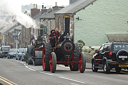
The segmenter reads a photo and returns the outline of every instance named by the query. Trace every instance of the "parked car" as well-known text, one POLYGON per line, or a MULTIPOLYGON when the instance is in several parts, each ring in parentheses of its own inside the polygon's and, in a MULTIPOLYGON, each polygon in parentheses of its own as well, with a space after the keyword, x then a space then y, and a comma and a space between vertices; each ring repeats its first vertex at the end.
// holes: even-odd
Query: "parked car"
POLYGON ((24 49, 26 48, 20 48, 17 50, 16 59, 17 60, 21 60, 22 56, 24 52, 24 49))
POLYGON ((0 58, 7 57, 10 49, 12 47, 8 46, 1 46, 0 51, 0 58))
POLYGON ((128 43, 121 43, 113 42, 111 43, 106 43, 101 46, 99 50, 96 50, 92 60, 92 70, 93 72, 97 72, 99 68, 100 69, 104 69, 102 70, 106 73, 110 73, 110 70, 113 68, 115 68, 116 72, 119 73, 120 73, 120 72, 122 68, 127 69, 128 69, 128 43))
POLYGON ((10 49, 8 55, 8 59, 15 58, 16 57, 17 49, 10 49))

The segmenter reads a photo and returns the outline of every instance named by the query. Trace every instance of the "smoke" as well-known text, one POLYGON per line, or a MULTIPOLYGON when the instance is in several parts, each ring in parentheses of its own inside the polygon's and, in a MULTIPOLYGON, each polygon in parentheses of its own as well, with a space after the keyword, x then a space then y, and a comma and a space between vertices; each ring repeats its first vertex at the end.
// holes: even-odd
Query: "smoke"
POLYGON ((36 26, 36 24, 32 18, 31 18, 27 15, 21 12, 21 7, 23 3, 22 0, 0 0, 0 27, 4 26, 4 30, 6 28, 8 28, 8 26, 12 26, 14 23, 15 25, 14 20, 14 19, 19 22, 19 23, 23 25, 27 28, 33 27, 34 29, 36 26))

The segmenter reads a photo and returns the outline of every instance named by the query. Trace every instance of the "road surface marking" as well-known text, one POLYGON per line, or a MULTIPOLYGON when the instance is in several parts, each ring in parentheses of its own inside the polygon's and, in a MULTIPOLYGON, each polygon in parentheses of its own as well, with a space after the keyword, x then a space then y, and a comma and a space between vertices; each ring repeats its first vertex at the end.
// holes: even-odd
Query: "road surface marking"
POLYGON ((72 85, 78 85, 80 84, 73 83, 69 83, 72 85))
POLYGON ((25 67, 32 71, 37 71, 29 67, 25 64, 24 65, 25 67))
POLYGON ((0 76, 0 80, 8 84, 9 85, 17 85, 17 84, 5 78, 0 76))
POLYGON ((53 74, 43 72, 39 72, 41 73, 52 76, 53 74))
POLYGON ((58 65, 58 66, 66 68, 70 68, 68 67, 66 67, 63 65, 58 65))
POLYGON ((19 62, 22 64, 24 64, 24 62, 19 62))
POLYGON ((28 69, 32 71, 37 71, 29 67, 25 64, 24 63, 24 62, 19 61, 15 61, 22 64, 28 69))
POLYGON ((67 80, 68 80, 79 83, 84 84, 86 84, 84 82, 72 79, 60 76, 57 77, 67 80))

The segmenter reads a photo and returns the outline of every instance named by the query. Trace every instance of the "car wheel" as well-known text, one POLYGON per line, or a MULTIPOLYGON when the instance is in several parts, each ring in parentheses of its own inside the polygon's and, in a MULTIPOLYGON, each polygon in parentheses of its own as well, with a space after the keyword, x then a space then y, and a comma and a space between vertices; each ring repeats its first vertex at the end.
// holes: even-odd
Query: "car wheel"
POLYGON ((103 66, 103 69, 104 73, 108 74, 109 72, 110 74, 110 68, 107 64, 106 61, 103 66))
POLYGON ((92 70, 93 72, 97 72, 98 70, 99 69, 95 67, 95 60, 93 60, 92 63, 92 70))

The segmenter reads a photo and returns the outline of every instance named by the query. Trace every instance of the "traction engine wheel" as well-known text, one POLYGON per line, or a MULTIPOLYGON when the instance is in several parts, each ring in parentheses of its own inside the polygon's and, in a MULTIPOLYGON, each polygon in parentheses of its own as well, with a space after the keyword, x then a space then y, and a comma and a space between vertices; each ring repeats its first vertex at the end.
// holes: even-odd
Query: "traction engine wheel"
POLYGON ((28 63, 28 65, 32 65, 33 64, 32 57, 33 46, 32 45, 28 45, 27 50, 27 58, 26 63, 28 63))
POLYGON ((84 53, 81 53, 79 56, 79 69, 80 73, 84 73, 86 64, 85 57, 84 53))
POLYGON ((50 71, 53 73, 55 73, 56 69, 56 61, 57 63, 56 59, 56 55, 53 51, 50 56, 50 63, 49 61, 50 65, 50 71))
MULTIPOLYGON (((72 57, 74 58, 73 61, 79 61, 79 58, 80 52, 78 44, 75 44, 74 56, 72 57)), ((70 65, 70 70, 73 71, 78 71, 78 63, 75 63, 70 65)))
POLYGON ((50 71, 50 64, 49 63, 51 51, 51 47, 50 43, 45 43, 47 44, 43 45, 43 49, 42 53, 43 51, 42 56, 42 62, 43 70, 46 71, 50 71))

